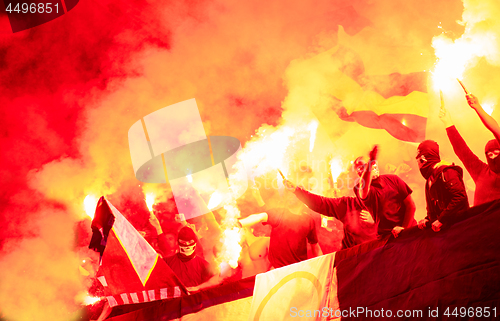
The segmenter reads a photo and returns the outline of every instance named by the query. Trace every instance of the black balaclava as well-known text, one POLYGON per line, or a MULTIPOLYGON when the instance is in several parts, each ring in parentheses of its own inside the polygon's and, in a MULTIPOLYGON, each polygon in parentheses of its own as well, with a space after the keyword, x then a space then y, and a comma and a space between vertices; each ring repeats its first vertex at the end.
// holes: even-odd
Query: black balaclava
POLYGON ((487 162, 489 166, 492 171, 498 174, 500 174, 500 155, 494 158, 495 159, 490 159, 487 154, 488 152, 496 150, 500 150, 500 146, 497 140, 493 139, 488 142, 485 147, 485 151, 487 162))
POLYGON ((418 153, 416 158, 419 162, 419 158, 423 155, 426 159, 426 163, 419 169, 423 177, 427 179, 431 176, 435 164, 440 162, 439 150, 439 146, 436 141, 428 140, 424 140, 418 147, 417 151, 418 153))
POLYGON ((193 230, 186 226, 181 228, 178 234, 179 256, 180 259, 184 261, 188 261, 193 258, 196 254, 195 253, 197 241, 197 237, 193 230))

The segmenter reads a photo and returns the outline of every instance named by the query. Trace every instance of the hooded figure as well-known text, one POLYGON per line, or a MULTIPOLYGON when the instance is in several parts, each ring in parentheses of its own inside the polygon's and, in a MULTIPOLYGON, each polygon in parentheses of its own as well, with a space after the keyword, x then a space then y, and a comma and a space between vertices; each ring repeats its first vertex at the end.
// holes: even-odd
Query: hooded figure
POLYGON ((474 202, 474 206, 500 199, 500 159, 498 156, 500 153, 500 128, 495 120, 483 110, 479 103, 477 97, 470 94, 466 96, 469 104, 477 113, 483 123, 493 134, 496 139, 488 142, 485 147, 486 163, 473 153, 467 145, 452 122, 449 114, 446 109, 442 106, 439 117, 445 126, 448 137, 455 153, 459 158, 475 183, 474 202))
POLYGON ((500 174, 500 159, 498 156, 500 153, 500 145, 496 139, 493 139, 488 142, 485 147, 485 153, 487 161, 489 167, 494 173, 499 174, 500 174))
POLYGON ((202 258, 197 256, 195 251, 198 240, 197 236, 191 228, 185 226, 179 230, 178 237, 179 252, 171 256, 165 258, 166 262, 185 286, 188 287, 194 287, 206 282, 214 275, 210 268, 209 263, 202 258))
POLYGON ((490 140, 485 147, 485 154, 487 162, 482 161, 469 148, 454 125, 446 128, 447 134, 455 153, 459 158, 475 183, 474 202, 474 206, 486 203, 500 198, 500 157, 497 156, 500 154, 500 146, 497 140, 490 140))
POLYGON ((427 216, 417 224, 422 229, 430 223, 434 231, 438 232, 443 224, 449 222, 450 218, 454 216, 458 213, 469 208, 468 200, 463 180, 463 170, 458 166, 441 161, 439 154, 439 146, 435 141, 427 140, 418 145, 416 157, 421 174, 426 180, 425 192, 427 205, 427 216))
POLYGON ((439 153, 439 145, 434 141, 430 140, 426 140, 421 143, 418 148, 417 153, 417 160, 419 163, 419 168, 422 175, 427 180, 431 175, 435 165, 441 161, 439 153))
POLYGON ((196 247, 198 240, 197 236, 191 228, 186 226, 181 228, 178 234, 178 238, 179 254, 181 260, 187 261, 191 259, 195 256, 196 247))

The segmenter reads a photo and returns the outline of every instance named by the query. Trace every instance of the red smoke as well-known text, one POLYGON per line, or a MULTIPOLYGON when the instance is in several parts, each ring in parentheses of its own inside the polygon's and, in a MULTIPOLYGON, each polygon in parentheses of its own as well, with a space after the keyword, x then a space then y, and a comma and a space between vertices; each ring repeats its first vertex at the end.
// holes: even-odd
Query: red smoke
MULTIPOLYGON (((0 162, 0 225, 0 315, 8 320, 70 320, 78 308, 73 299, 78 292, 86 290, 78 270, 80 259, 75 252, 75 225, 84 226, 82 203, 88 193, 109 195, 112 203, 139 228, 147 222, 147 211, 131 165, 127 136, 129 127, 140 118, 160 108, 191 98, 196 98, 207 135, 224 135, 237 137, 244 145, 262 125, 277 126, 283 123, 282 112, 296 113, 293 104, 284 104, 291 89, 303 75, 288 72, 301 61, 309 59, 336 46, 340 24, 350 38, 369 30, 380 34, 365 43, 372 59, 364 62, 364 72, 369 75, 418 72, 431 69, 434 61, 430 40, 440 32, 437 28, 438 23, 459 35, 464 28, 455 24, 455 20, 460 19, 463 7, 460 1, 408 1, 396 4, 392 1, 301 1, 145 1, 83 0, 70 12, 46 24, 18 33, 0 33, 0 143, 2 155, 0 162), (409 58, 404 63, 402 58, 389 68, 385 65, 396 60, 394 56, 409 58)), ((340 226, 336 226, 334 238, 338 245, 340 226)), ((3 14, 0 19, 3 26, 7 18, 3 14)))

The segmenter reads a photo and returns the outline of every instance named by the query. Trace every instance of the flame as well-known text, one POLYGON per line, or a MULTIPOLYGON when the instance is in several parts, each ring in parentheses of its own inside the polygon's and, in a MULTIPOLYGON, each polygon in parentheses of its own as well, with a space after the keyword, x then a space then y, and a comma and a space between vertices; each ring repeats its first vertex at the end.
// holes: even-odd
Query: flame
POLYGON ((276 171, 277 167, 281 169, 286 173, 288 166, 284 165, 286 151, 291 142, 291 140, 295 133, 294 129, 287 126, 283 126, 270 135, 267 135, 258 140, 247 143, 239 158, 248 168, 252 169, 251 176, 252 179, 265 174, 271 171, 276 171))
POLYGON ((226 226, 223 232, 221 240, 222 242, 222 248, 217 258, 218 264, 225 262, 230 266, 235 269, 238 265, 238 261, 242 248, 240 244, 241 240, 241 229, 235 226, 236 219, 240 216, 240 212, 235 202, 224 205, 224 209, 226 210, 226 215, 221 225, 226 226))
POLYGON ((211 210, 216 207, 221 203, 223 199, 223 195, 218 191, 215 191, 211 196, 207 205, 207 207, 211 210))
POLYGON ((403 118, 402 123, 405 127, 406 126, 406 122, 403 118))
POLYGON ((309 124, 308 128, 310 132, 310 141, 309 152, 313 152, 311 151, 313 150, 316 137, 316 134, 318 126, 318 122, 317 121, 313 121, 309 124))
POLYGON ((224 230, 223 235, 223 243, 222 250, 225 254, 225 258, 227 262, 232 268, 236 268, 238 265, 238 261, 242 248, 240 244, 241 238, 240 228, 234 227, 233 228, 224 230))
POLYGON ((448 91, 457 85, 456 79, 462 79, 464 72, 476 62, 479 57, 490 56, 496 54, 495 43, 495 35, 491 33, 477 33, 471 34, 472 28, 466 28, 466 32, 458 39, 454 41, 446 36, 444 33, 433 38, 432 45, 434 47, 437 60, 432 76, 434 88, 448 91))
POLYGON ((155 194, 153 193, 147 193, 145 199, 146 204, 150 212, 154 211, 153 210, 153 206, 155 203, 155 194))
POLYGON ((186 176, 188 177, 187 178, 190 183, 194 182, 193 181, 192 175, 190 174, 186 176))
POLYGON ((102 299, 99 297, 95 297, 91 296, 86 292, 79 292, 75 297, 75 301, 83 305, 92 305, 100 301, 102 299))
POLYGON ((86 305, 92 305, 100 301, 102 299, 98 297, 93 297, 89 295, 85 297, 83 303, 86 305))
POLYGON ((94 218, 95 210, 97 205, 98 199, 95 195, 89 194, 85 197, 85 198, 83 202, 84 209, 87 215, 92 219, 94 218))
POLYGON ((336 182, 341 173, 343 172, 342 163, 341 159, 337 158, 333 158, 330 163, 330 169, 333 181, 336 182))

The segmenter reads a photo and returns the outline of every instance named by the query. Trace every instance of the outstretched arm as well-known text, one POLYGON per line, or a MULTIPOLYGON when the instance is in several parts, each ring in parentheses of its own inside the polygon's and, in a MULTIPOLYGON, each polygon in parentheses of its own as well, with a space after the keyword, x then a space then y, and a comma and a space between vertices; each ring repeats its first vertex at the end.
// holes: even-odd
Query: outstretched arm
POLYGON ((264 212, 262 213, 254 214, 250 215, 247 217, 239 220, 239 223, 240 221, 242 227, 246 227, 255 225, 255 224, 263 222, 267 222, 268 218, 268 214, 264 212))
POLYGON ((372 178, 372 167, 376 160, 378 152, 378 145, 375 145, 371 152, 369 153, 370 159, 368 165, 365 169, 363 173, 362 178, 363 185, 361 189, 360 190, 360 198, 365 200, 368 196, 370 189, 372 178))
POLYGON ((216 274, 207 281, 203 283, 196 286, 186 288, 190 293, 195 292, 208 288, 215 286, 219 284, 223 281, 223 278, 218 274, 216 274))
POLYGON ((330 217, 334 217, 341 220, 342 215, 338 213, 345 213, 347 210, 347 201, 345 197, 339 198, 331 198, 318 195, 311 193, 300 187, 296 187, 291 181, 285 179, 283 182, 288 191, 294 192, 298 199, 305 204, 312 210, 319 213, 330 217))
POLYGON ((466 94, 467 101, 470 107, 474 109, 480 118, 483 123, 493 134, 499 143, 500 143, 500 127, 495 119, 485 112, 481 105, 480 105, 478 100, 477 97, 472 94, 468 94, 467 96, 466 94))

